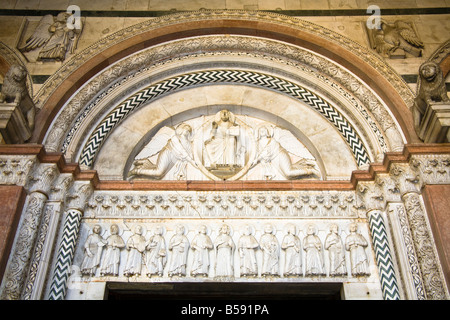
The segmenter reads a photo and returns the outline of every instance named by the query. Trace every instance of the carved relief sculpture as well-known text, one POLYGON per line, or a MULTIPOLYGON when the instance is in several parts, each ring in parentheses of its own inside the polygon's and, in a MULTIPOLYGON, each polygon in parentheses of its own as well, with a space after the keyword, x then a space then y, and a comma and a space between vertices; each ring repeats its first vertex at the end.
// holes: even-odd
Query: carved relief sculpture
POLYGON ((209 255, 212 248, 213 250, 213 244, 210 238, 207 234, 207 227, 203 224, 200 228, 199 232, 194 238, 191 243, 191 247, 194 253, 193 258, 193 262, 191 274, 193 276, 208 276, 209 272, 210 260, 209 255))
POLYGON ((169 245, 169 249, 172 253, 170 265, 169 270, 169 276, 186 276, 186 271, 187 257, 189 249, 189 242, 187 238, 184 234, 186 229, 181 225, 176 226, 176 233, 171 239, 169 245))
POLYGON ((160 179, 171 169, 175 166, 176 170, 175 176, 177 180, 182 180, 186 179, 186 166, 188 162, 194 164, 192 153, 191 139, 192 137, 192 128, 186 124, 180 124, 175 130, 169 127, 163 127, 160 131, 157 137, 162 143, 155 143, 155 148, 148 151, 149 155, 147 158, 134 161, 134 168, 128 174, 130 177, 143 176, 155 179, 160 179), (155 154, 159 152, 156 164, 154 164, 148 159, 155 154), (162 149, 160 144, 165 142, 162 149))
POLYGON ((126 244, 126 248, 128 251, 128 255, 126 264, 124 270, 124 275, 129 276, 140 275, 142 270, 142 262, 143 254, 145 250, 146 240, 142 234, 143 230, 142 226, 137 225, 135 228, 134 233, 128 240, 126 244))
POLYGON ((216 249, 215 277, 232 277, 234 273, 233 261, 233 257, 235 246, 234 242, 231 237, 230 234, 231 231, 229 225, 222 225, 219 231, 219 235, 215 240, 214 245, 216 249))
POLYGON ((245 225, 243 231, 243 235, 240 237, 238 245, 239 256, 240 258, 241 276, 257 276, 258 271, 257 269, 256 250, 259 246, 259 245, 256 239, 252 234, 251 226, 245 225))
POLYGON ((284 276, 295 276, 302 275, 302 263, 301 246, 301 242, 300 238, 296 234, 296 228, 294 225, 290 224, 287 229, 287 233, 284 237, 281 247, 285 252, 285 257, 284 276))
POLYGON ((101 265, 100 274, 103 276, 109 275, 113 276, 117 276, 119 273, 120 255, 121 249, 125 247, 125 242, 119 234, 119 227, 115 224, 111 224, 110 231, 111 235, 106 239, 106 249, 102 261, 101 265))
POLYGON ((433 104, 449 104, 450 100, 448 97, 442 70, 438 64, 434 62, 429 61, 422 64, 419 69, 419 80, 417 93, 412 110, 415 129, 420 138, 423 140, 423 134, 421 131, 421 127, 425 113, 433 104))
POLYGON ((78 24, 74 25, 80 28, 70 28, 68 22, 72 15, 72 13, 62 12, 55 17, 51 15, 44 15, 30 37, 26 40, 24 45, 18 49, 22 52, 29 52, 41 48, 36 59, 38 61, 64 61, 68 52, 72 54, 75 52, 83 28, 84 22, 80 19, 78 24))
POLYGON ((4 81, 0 95, 0 110, 3 119, 11 119, 11 124, 12 122, 16 130, 8 130, 8 125, 1 125, 2 133, 4 140, 8 143, 22 143, 28 141, 31 137, 32 132, 35 126, 35 118, 37 110, 33 101, 28 92, 26 81, 27 77, 27 71, 22 65, 12 65, 9 69, 5 76, 4 81), (20 114, 14 117, 14 112, 18 112, 20 114), (13 104, 9 106, 8 104, 13 104))
POLYGON ((246 152, 241 142, 240 131, 240 126, 235 120, 235 116, 227 110, 221 110, 217 115, 211 125, 211 128, 208 139, 204 143, 205 151, 203 159, 205 167, 210 171, 218 171, 216 174, 227 176, 232 175, 243 166, 242 156, 246 152), (230 171, 230 173, 222 173, 222 172, 230 171))
POLYGON ((405 51, 415 57, 420 57, 422 54, 423 43, 418 37, 411 23, 399 20, 398 20, 391 24, 381 20, 380 29, 375 29, 369 30, 370 39, 372 43, 372 47, 379 53, 384 56, 390 58, 406 58, 405 51))
POLYGON ((166 244, 164 239, 162 235, 163 234, 163 230, 161 226, 156 226, 154 233, 149 239, 146 246, 147 252, 146 250, 145 258, 147 269, 147 275, 149 276, 156 275, 161 276, 163 275, 163 271, 167 261, 167 255, 166 244))
POLYGON ((334 276, 345 275, 347 271, 346 272, 345 257, 345 250, 343 245, 342 240, 338 233, 338 226, 334 223, 330 228, 330 232, 327 236, 325 240, 325 246, 324 244, 325 249, 329 251, 330 269, 330 276, 334 276))
POLYGON ((103 250, 103 247, 108 243, 100 236, 101 228, 98 224, 93 227, 93 234, 89 235, 84 245, 85 256, 81 266, 81 273, 84 275, 94 276, 98 267, 100 266, 100 261, 103 250))
POLYGON ((280 247, 277 239, 274 234, 274 229, 271 224, 267 224, 264 228, 264 233, 261 237, 260 242, 260 247, 263 253, 263 260, 261 274, 264 276, 279 276, 279 251, 280 247))
POLYGON ((310 224, 307 228, 307 234, 303 240, 303 249, 306 253, 305 260, 305 275, 325 275, 323 260, 323 256, 322 245, 320 238, 315 234, 317 233, 315 225, 310 224))
POLYGON ((350 252, 351 272, 353 276, 364 276, 370 274, 368 262, 366 253, 364 248, 368 246, 367 241, 361 234, 357 233, 357 225, 354 223, 352 223, 349 228, 350 234, 346 237, 345 244, 345 248, 350 252))
POLYGON ((273 128, 265 126, 261 126, 257 131, 257 155, 255 161, 252 165, 252 167, 259 163, 263 166, 264 173, 262 179, 269 180, 276 178, 278 171, 286 179, 297 179, 304 176, 313 175, 320 177, 320 174, 315 167, 316 163, 312 160, 306 159, 299 160, 297 163, 293 163, 286 149, 282 146, 280 142, 275 140, 273 131, 273 128))
POLYGON ((224 109, 211 116, 204 116, 181 123, 176 129, 167 126, 160 129, 147 145, 137 154, 127 176, 132 179, 196 180, 200 179, 223 180, 237 180, 245 176, 255 180, 286 180, 308 178, 320 178, 320 174, 316 160, 297 138, 289 131, 273 125, 261 120, 247 116, 238 116, 228 110, 224 109))

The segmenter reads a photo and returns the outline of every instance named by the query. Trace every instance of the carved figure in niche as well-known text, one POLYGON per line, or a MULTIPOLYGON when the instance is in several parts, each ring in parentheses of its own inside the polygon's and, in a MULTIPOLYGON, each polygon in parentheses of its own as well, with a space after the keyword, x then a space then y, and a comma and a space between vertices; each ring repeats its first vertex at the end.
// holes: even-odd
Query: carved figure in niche
POLYGON ((360 276, 369 275, 369 267, 366 253, 364 248, 368 246, 367 241, 361 234, 357 233, 357 224, 352 223, 349 228, 350 234, 346 237, 345 246, 346 250, 350 251, 351 272, 353 276, 360 276))
POLYGON ((19 108, 25 119, 30 130, 33 130, 35 125, 35 118, 37 110, 28 92, 26 83, 27 73, 26 69, 23 66, 15 64, 10 67, 5 76, 0 95, 0 103, 14 103, 19 108))
POLYGON ((203 224, 200 228, 199 232, 194 238, 191 244, 191 249, 192 247, 194 253, 193 258, 193 263, 191 273, 192 276, 208 276, 210 263, 209 251, 213 248, 213 244, 210 238, 207 234, 207 227, 203 224))
POLYGON ((310 224, 307 228, 307 234, 303 241, 303 248, 306 252, 305 261, 305 275, 325 275, 324 269, 323 258, 322 244, 320 238, 315 234, 317 233, 315 225, 310 224))
POLYGON ((230 170, 235 172, 234 168, 239 168, 243 166, 243 158, 245 151, 241 144, 240 135, 240 125, 236 122, 234 114, 227 110, 221 110, 216 116, 214 121, 212 122, 209 137, 204 143, 204 159, 203 159, 205 166, 208 170, 230 170))
POLYGON ((230 235, 231 231, 229 225, 222 225, 219 231, 219 235, 215 240, 214 245, 216 249, 215 277, 232 277, 234 273, 233 262, 233 256, 235 245, 230 235))
POLYGON ((108 275, 117 276, 119 272, 120 257, 120 253, 121 249, 125 247, 125 242, 119 234, 119 229, 117 225, 113 224, 110 228, 111 235, 107 238, 106 242, 106 248, 105 253, 102 260, 100 272, 102 276, 108 275))
POLYGON ((164 268, 166 264, 167 258, 166 244, 164 239, 162 235, 163 233, 163 229, 161 226, 157 226, 154 231, 154 233, 149 239, 146 245, 146 251, 145 258, 147 269, 147 275, 150 276, 155 275, 162 276, 164 268))
POLYGON ((281 247, 285 252, 285 257, 284 276, 297 276, 302 274, 302 266, 301 245, 301 241, 296 234, 296 227, 290 223, 287 228, 287 233, 283 239, 281 247))
POLYGON ((138 225, 135 228, 134 234, 129 238, 126 244, 126 248, 128 251, 128 255, 126 264, 124 270, 124 275, 129 276, 140 275, 142 270, 142 264, 143 260, 142 260, 146 245, 146 241, 144 236, 142 235, 143 231, 143 227, 138 225))
POLYGON ((261 272, 262 276, 279 276, 279 251, 280 247, 277 239, 274 234, 274 229, 271 224, 267 224, 264 228, 264 233, 261 237, 260 242, 260 247, 263 253, 263 259, 262 268, 261 272))
POLYGON ((196 167, 192 154, 192 128, 187 124, 182 123, 175 129, 168 127, 163 127, 155 136, 156 140, 146 152, 148 157, 134 161, 134 168, 129 172, 128 176, 133 178, 141 176, 156 179, 160 179, 164 177, 168 171, 175 167, 175 171, 174 175, 175 179, 180 180, 186 179, 186 169, 188 162, 196 167), (151 157, 158 154, 156 165, 149 161, 151 157))
POLYGON ((412 110, 416 132, 419 134, 423 117, 428 107, 433 104, 450 103, 450 99, 448 97, 442 70, 437 63, 429 61, 422 64, 419 69, 419 80, 417 93, 412 110))
POLYGON ((243 234, 240 238, 238 244, 239 257, 240 257, 241 276, 257 276, 258 271, 257 269, 256 250, 259 246, 259 245, 256 239, 252 234, 251 226, 247 225, 243 229, 243 234))
POLYGON ((391 24, 386 23, 385 21, 381 21, 380 25, 380 29, 372 29, 372 37, 373 45, 377 52, 389 58, 405 58, 404 52, 407 52, 415 57, 420 57, 422 54, 423 42, 418 37, 411 25, 407 22, 398 20, 391 24))
POLYGON ((176 233, 171 239, 169 245, 169 250, 172 251, 171 261, 169 269, 169 276, 173 276, 175 275, 182 276, 186 276, 186 269, 187 257, 189 249, 189 242, 187 238, 184 234, 186 229, 181 225, 176 226, 176 233))
MULTIPOLYGON (((254 163, 250 166, 253 167, 259 163, 263 168, 263 178, 267 180, 274 179, 279 174, 288 180, 293 179, 297 179, 304 176, 313 175, 318 177, 321 175, 315 167, 316 165, 315 161, 310 159, 302 159, 293 164, 292 161, 287 150, 274 137, 274 128, 267 126, 260 126, 257 131, 257 147, 256 145, 257 154, 254 163)), ((290 141, 286 140, 284 144, 288 148, 290 141)), ((282 136, 287 140, 287 135, 282 136)))
POLYGON ((106 241, 100 236, 101 228, 98 224, 93 227, 93 234, 89 235, 84 245, 85 255, 81 267, 81 273, 84 275, 94 276, 96 272, 97 267, 99 267, 103 248, 106 244, 106 241))
POLYGON ((41 20, 31 36, 26 41, 24 45, 19 50, 23 52, 28 52, 40 48, 41 49, 36 60, 39 61, 65 61, 67 51, 72 54, 75 52, 84 24, 80 18, 78 28, 69 28, 68 24, 68 20, 72 15, 72 13, 62 12, 55 17, 51 15, 45 15, 41 20))
POLYGON ((325 249, 329 251, 330 269, 330 276, 346 275, 345 252, 343 244, 341 238, 338 233, 338 226, 334 223, 330 228, 330 232, 327 236, 325 240, 325 249))

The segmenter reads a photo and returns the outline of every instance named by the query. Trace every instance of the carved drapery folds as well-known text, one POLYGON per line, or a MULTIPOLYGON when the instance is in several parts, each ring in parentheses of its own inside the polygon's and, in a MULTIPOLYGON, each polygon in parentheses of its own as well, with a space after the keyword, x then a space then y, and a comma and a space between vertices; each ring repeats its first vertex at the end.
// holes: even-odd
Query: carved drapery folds
POLYGON ((79 270, 83 281, 90 279, 125 281, 132 278, 136 281, 148 281, 153 279, 204 278, 228 281, 237 278, 261 279, 286 278, 343 278, 366 279, 371 276, 373 264, 368 249, 367 231, 361 226, 346 220, 334 223, 331 231, 327 229, 327 224, 319 221, 311 221, 297 222, 293 220, 283 223, 244 221, 232 219, 223 224, 213 219, 203 220, 201 224, 190 219, 171 223, 140 223, 134 220, 128 223, 98 222, 88 219, 82 227, 81 233, 83 239, 79 244, 74 262, 75 268, 79 270), (113 253, 111 245, 113 240, 117 244, 113 253))
POLYGON ((237 116, 228 110, 224 109, 208 119, 204 116, 189 123, 181 123, 176 128, 164 127, 159 131, 137 156, 128 174, 131 178, 146 179, 191 180, 205 177, 214 180, 236 180, 242 178, 257 180, 289 180, 306 178, 317 179, 322 176, 316 160, 298 139, 289 131, 273 125, 248 116, 237 116))
POLYGON ((30 191, 24 211, 24 216, 3 284, 2 295, 5 299, 40 299, 46 289, 50 299, 64 299, 67 290, 77 281, 88 282, 93 278, 99 281, 135 279, 141 281, 212 278, 221 281, 239 278, 288 281, 292 278, 339 281, 344 278, 353 281, 371 281, 382 274, 376 272, 376 264, 383 260, 372 255, 370 247, 376 248, 378 235, 383 234, 386 241, 381 250, 388 250, 392 259, 387 271, 394 272, 398 290, 392 285, 390 297, 416 299, 447 299, 448 295, 420 193, 423 185, 448 183, 450 160, 448 154, 436 155, 411 155, 409 162, 391 163, 389 172, 377 173, 372 181, 360 181, 355 191, 273 191, 269 193, 256 191, 111 191, 93 190, 91 183, 84 181, 75 181, 71 173, 59 173, 55 164, 36 164, 33 157, 4 158, 2 178, 10 183, 23 183, 23 174, 30 177, 24 185, 30 191), (129 241, 137 225, 142 226, 141 239, 133 247, 129 241), (53 266, 46 266, 52 247, 49 243, 59 243, 53 266), (71 277, 74 268, 80 270, 79 279, 71 277), (127 263, 134 267, 133 272, 124 272, 127 263), (59 216, 64 210, 65 218, 58 227, 59 216), (351 242, 359 243, 360 249, 351 248, 351 242), (52 280, 45 280, 51 267, 52 280), (365 219, 379 224, 365 224, 365 219), (352 227, 357 221, 357 229, 352 227))

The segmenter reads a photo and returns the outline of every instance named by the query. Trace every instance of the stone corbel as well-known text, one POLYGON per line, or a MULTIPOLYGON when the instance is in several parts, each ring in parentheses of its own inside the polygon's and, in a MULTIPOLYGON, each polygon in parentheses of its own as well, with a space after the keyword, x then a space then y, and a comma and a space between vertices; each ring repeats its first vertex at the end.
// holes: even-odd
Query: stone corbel
POLYGON ((424 143, 441 143, 450 142, 450 134, 449 130, 450 126, 450 103, 441 104, 433 103, 428 106, 423 117, 419 130, 418 135, 423 139, 424 143))

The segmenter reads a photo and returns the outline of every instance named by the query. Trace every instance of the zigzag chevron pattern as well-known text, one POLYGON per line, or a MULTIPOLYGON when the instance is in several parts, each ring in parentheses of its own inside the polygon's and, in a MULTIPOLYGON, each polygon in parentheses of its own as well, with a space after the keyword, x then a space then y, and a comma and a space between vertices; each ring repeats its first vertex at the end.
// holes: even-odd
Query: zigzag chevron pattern
POLYGON ((252 72, 236 70, 213 70, 196 73, 186 74, 169 79, 146 88, 142 90, 123 102, 107 115, 90 136, 81 154, 80 163, 89 167, 93 164, 97 152, 103 142, 116 125, 122 121, 130 114, 134 111, 157 97, 188 87, 212 84, 221 84, 226 83, 252 85, 269 89, 288 95, 305 103, 318 112, 334 125, 348 143, 356 159, 358 166, 369 163, 370 159, 364 146, 358 135, 353 128, 348 122, 338 111, 325 101, 311 92, 295 84, 288 81, 264 74, 252 72))
POLYGON ((385 300, 399 300, 400 296, 395 273, 393 264, 390 252, 388 240, 386 231, 382 216, 377 212, 372 212, 369 216, 369 225, 371 232, 378 267, 380 275, 380 279, 383 295, 385 300))
POLYGON ((63 236, 61 241, 57 259, 56 266, 54 271, 53 278, 49 295, 49 300, 64 300, 67 288, 67 281, 69 277, 71 264, 72 265, 75 248, 78 237, 81 218, 81 212, 77 210, 68 210, 63 232, 63 236))

